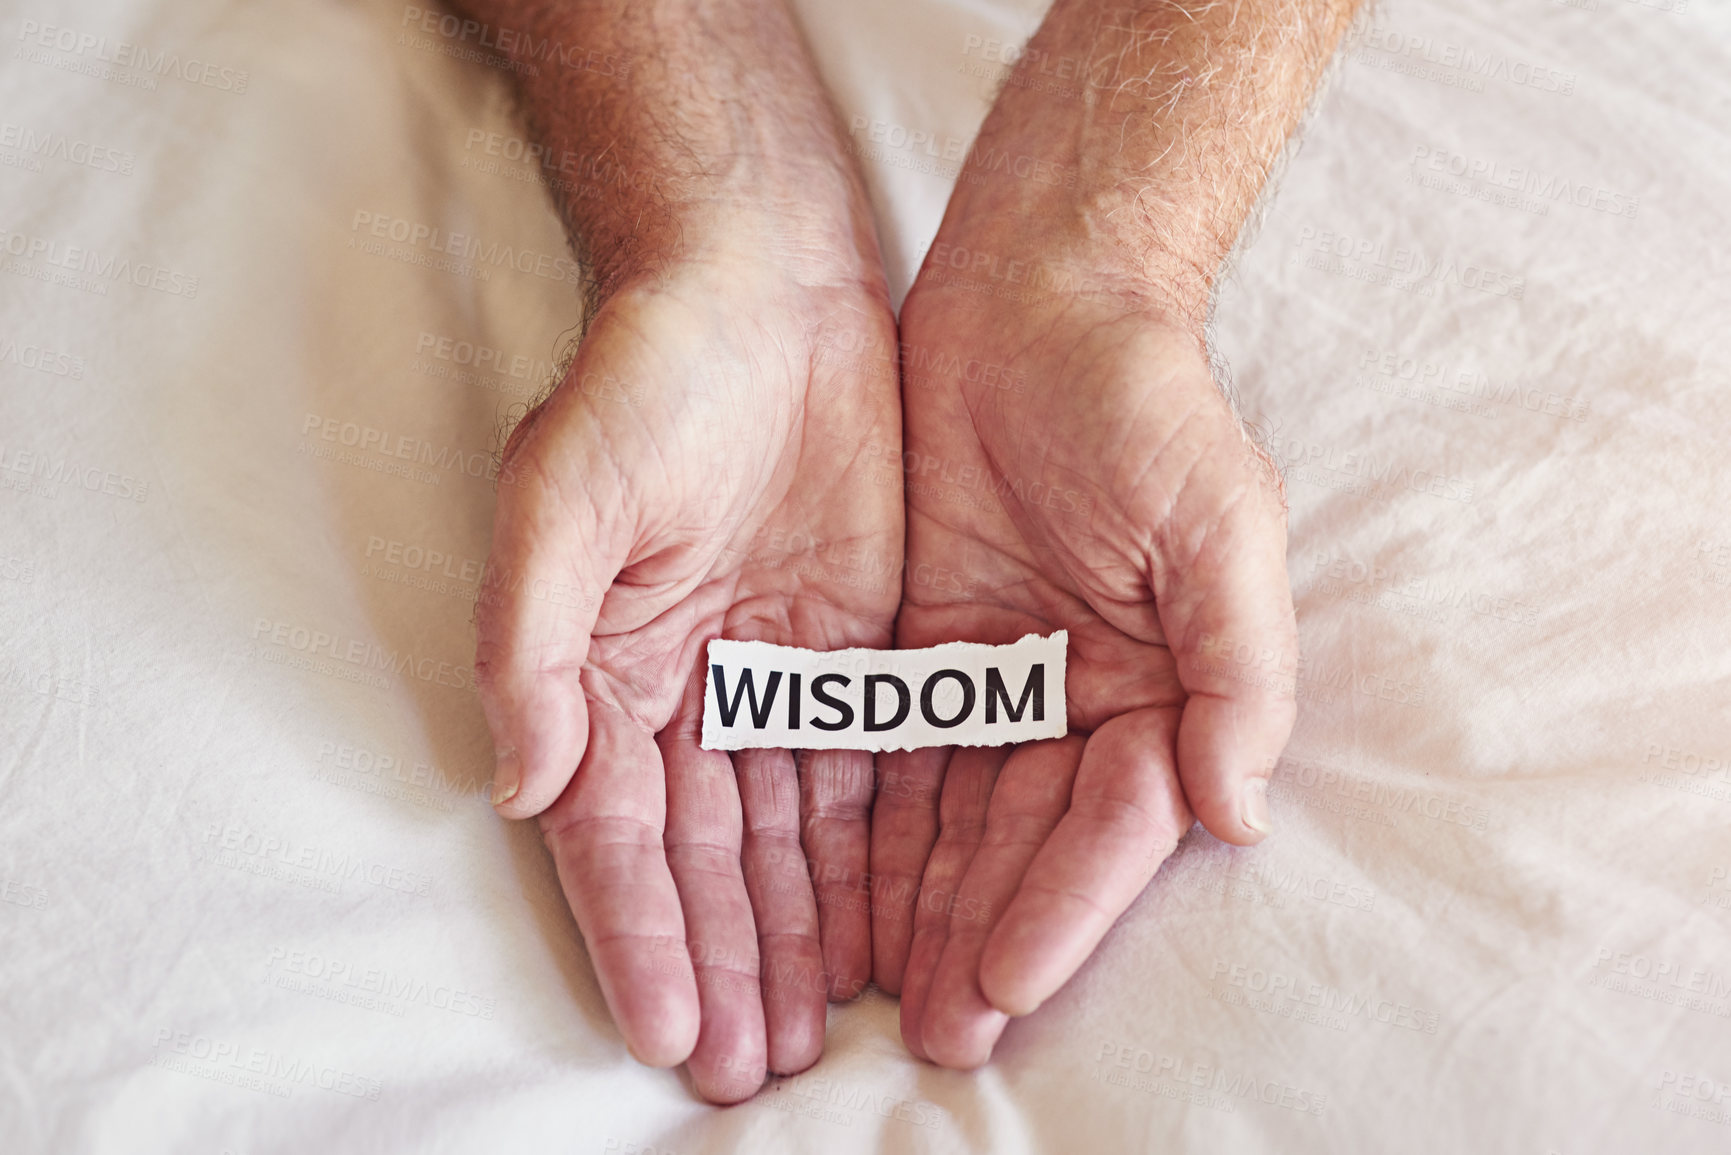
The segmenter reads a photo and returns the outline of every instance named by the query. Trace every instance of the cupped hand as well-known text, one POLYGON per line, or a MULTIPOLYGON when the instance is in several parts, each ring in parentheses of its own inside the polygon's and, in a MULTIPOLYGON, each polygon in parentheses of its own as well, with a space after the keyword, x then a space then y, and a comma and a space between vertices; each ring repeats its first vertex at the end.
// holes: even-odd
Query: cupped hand
POLYGON ((827 998, 856 995, 869 978, 869 912, 846 888, 866 871, 872 770, 869 754, 808 754, 798 768, 788 751, 716 752, 699 749, 706 642, 720 636, 818 648, 889 645, 904 534, 899 478, 870 463, 873 446, 900 444, 895 379, 880 368, 896 332, 875 254, 839 265, 832 254, 795 250, 772 222, 719 242, 691 243, 677 262, 615 291, 597 313, 562 384, 514 430, 503 455, 491 558, 478 610, 477 676, 498 753, 494 803, 507 818, 537 816, 613 1016, 634 1056, 658 1067, 687 1061, 699 1093, 717 1102, 748 1098, 769 1073, 798 1072, 820 1055, 827 998), (835 895, 812 890, 807 853, 835 895))
POLYGON ((1010 1016, 1032 1012, 1069 980, 1197 818, 1219 839, 1249 845, 1269 832, 1265 782, 1295 720, 1296 631, 1285 566, 1285 509, 1278 475, 1252 442, 1214 380, 1200 329, 1132 281, 1089 278, 1087 244, 1016 237, 1014 248, 948 223, 901 313, 909 561, 896 644, 911 648, 958 640, 1005 643, 1031 632, 1069 631, 1067 738, 1012 747, 927 750, 881 757, 872 833, 874 978, 900 997, 903 1040, 917 1056, 962 1069, 985 1063, 1010 1016), (986 261, 956 254, 1033 250, 1052 259, 1024 264, 1018 281, 1000 259, 982 276, 986 261))

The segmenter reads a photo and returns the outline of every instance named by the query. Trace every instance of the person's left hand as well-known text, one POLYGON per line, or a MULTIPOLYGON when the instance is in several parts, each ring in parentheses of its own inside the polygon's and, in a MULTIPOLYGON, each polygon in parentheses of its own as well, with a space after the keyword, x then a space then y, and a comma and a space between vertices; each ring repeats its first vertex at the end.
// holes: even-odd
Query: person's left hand
POLYGON ((1069 630, 1067 738, 1012 747, 933 749, 881 756, 872 834, 874 979, 900 996, 903 1040, 914 1053, 948 1067, 985 1063, 1010 1016, 1031 1012, 1068 981, 1198 816, 1222 840, 1252 844, 1269 830, 1265 783, 1294 723, 1295 625, 1285 566, 1285 511, 1277 473, 1252 444, 1212 377, 1200 330, 1127 281, 1101 293, 1044 292, 954 276, 941 259, 948 252, 1050 254, 1049 268, 1093 268, 1085 235, 1015 230, 992 236, 992 218, 954 205, 902 314, 909 546, 897 645, 912 648, 959 640, 1006 644, 1025 634, 1069 630))

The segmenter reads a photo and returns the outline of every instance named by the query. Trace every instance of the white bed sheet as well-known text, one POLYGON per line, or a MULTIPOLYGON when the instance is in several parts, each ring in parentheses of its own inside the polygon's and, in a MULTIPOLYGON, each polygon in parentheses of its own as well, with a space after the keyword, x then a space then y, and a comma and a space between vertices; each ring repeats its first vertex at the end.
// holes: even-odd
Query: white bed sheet
MULTIPOLYGON (((972 1075, 935 1070, 905 1055, 887 997, 834 1009, 821 1064, 732 1110, 703 1106, 680 1074, 637 1067, 613 1029, 533 824, 503 825, 480 798, 490 747, 467 677, 471 606, 493 500, 481 471, 510 408, 532 393, 576 315, 558 223, 521 162, 492 162, 471 130, 516 136, 504 74, 406 26, 400 1, 6 3, 0 32, 0 916, 0 1151, 69 1153, 950 1151, 1515 1152, 1724 1151, 1731 1140, 1731 515, 1731 260, 1731 13, 1717 0, 1393 0, 1348 49, 1258 234, 1221 297, 1218 340, 1244 405, 1289 465, 1292 575, 1306 660, 1300 721, 1273 791, 1278 836, 1247 852, 1193 833, 1068 989, 1007 1033, 991 1065, 972 1075), (524 267, 432 268, 425 242, 369 247, 368 221, 388 217, 533 254, 524 267)), ((799 11, 867 166, 898 298, 935 230, 955 171, 942 152, 977 128, 998 68, 990 44, 1023 38, 1040 17, 1034 0, 802 0, 799 11)))

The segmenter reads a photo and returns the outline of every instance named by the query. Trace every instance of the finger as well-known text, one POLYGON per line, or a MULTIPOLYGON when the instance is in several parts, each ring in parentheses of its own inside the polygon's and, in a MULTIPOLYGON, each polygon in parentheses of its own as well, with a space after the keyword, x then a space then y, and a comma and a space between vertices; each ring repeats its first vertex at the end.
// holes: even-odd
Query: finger
POLYGON ((544 838, 554 858, 564 892, 584 938, 611 1013, 633 1055, 648 1065, 662 1067, 684 1063, 694 1048, 700 1027, 697 986, 685 944, 685 927, 680 901, 662 844, 665 815, 664 769, 654 737, 610 705, 600 702, 591 705, 589 743, 572 784, 541 819, 544 838))
POLYGON ((871 978, 871 931, 869 889, 869 820, 873 786, 872 756, 861 751, 807 751, 799 757, 799 791, 802 842, 810 867, 817 906, 823 964, 830 981, 829 998, 840 1001, 858 997, 871 978))
POLYGON ((978 970, 981 992, 991 1006, 1009 1016, 1030 1013, 1060 988, 1094 950, 1109 928, 1144 888, 1193 821, 1173 766, 1173 735, 1177 720, 1173 709, 1145 709, 1108 720, 1089 737, 1074 778, 1069 807, 1033 860, 986 942, 978 970))
POLYGON ((946 770, 939 805, 939 829, 921 880, 913 917, 912 935, 901 990, 900 1024, 904 1043, 916 1057, 929 1058, 923 1038, 925 1005, 951 927, 955 898, 984 834, 988 809, 1000 770, 1011 752, 1009 747, 955 748, 946 770))
POLYGON ((913 939, 918 893, 938 834, 940 793, 951 751, 950 747, 883 753, 876 758, 877 781, 870 825, 870 887, 872 970, 875 983, 891 996, 901 994, 913 939))
POLYGON ((1272 472, 1246 442, 1204 454, 1185 492, 1234 495, 1223 508, 1186 509, 1182 497, 1172 519, 1179 524, 1209 524, 1210 532, 1155 570, 1154 591, 1163 629, 1176 657, 1179 676, 1188 694, 1177 738, 1178 770, 1190 805, 1207 830, 1222 840, 1247 846, 1271 832, 1266 786, 1296 718, 1297 633, 1285 561, 1286 531, 1272 472))
POLYGON ((1071 788, 1084 747, 1084 738, 1075 737, 1027 744, 1016 748, 1006 761, 991 798, 982 838, 952 907, 948 938, 936 969, 921 1024, 921 1037, 930 1060, 943 1066, 969 1070, 985 1063, 1009 1019, 981 993, 980 957, 994 925, 1020 885, 1029 866, 1060 821, 1070 801, 1071 788))
POLYGON ((725 752, 701 750, 699 743, 705 682, 700 666, 671 724, 656 737, 666 767, 667 797, 666 859, 679 894, 687 935, 682 944, 694 969, 702 1025, 688 1065, 699 1094, 711 1102, 730 1103, 747 1099, 761 1087, 767 1069, 766 1036, 756 930, 742 869, 742 813, 731 760, 725 752))
POLYGON ((797 776, 791 754, 785 750, 741 750, 732 755, 744 818, 743 866, 757 930, 767 1039, 767 1069, 777 1074, 794 1074, 812 1065, 821 1054, 826 1017, 828 983, 818 936, 818 913, 798 830, 799 808, 797 776))
POLYGON ((603 593, 623 567, 627 547, 599 518, 578 485, 558 483, 553 473, 541 467, 533 431, 514 437, 500 476, 491 549, 476 609, 477 643, 474 670, 481 704, 496 748, 492 799, 502 816, 522 819, 542 812, 562 794, 583 756, 590 726, 580 677, 603 593))
MULTIPOLYGON (((948 933, 947 918, 934 917, 927 919, 917 919, 911 938, 899 1003, 899 1025, 902 1039, 909 1052, 919 1059, 931 1061, 923 1043, 921 1027, 928 994, 948 933)), ((953 886, 965 868, 954 861, 954 854, 934 854, 932 862, 934 877, 939 885, 953 886)))

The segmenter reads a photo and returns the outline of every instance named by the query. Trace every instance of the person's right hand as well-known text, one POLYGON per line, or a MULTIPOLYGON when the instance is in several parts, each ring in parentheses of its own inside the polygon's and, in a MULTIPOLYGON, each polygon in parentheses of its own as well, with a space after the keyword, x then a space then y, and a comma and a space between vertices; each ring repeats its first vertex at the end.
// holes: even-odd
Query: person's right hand
POLYGON ((849 752, 806 754, 798 771, 788 751, 715 752, 699 749, 707 641, 722 636, 823 649, 888 646, 899 592, 903 521, 899 476, 867 468, 872 447, 900 445, 899 402, 882 358, 896 346, 894 321, 870 231, 845 230, 815 246, 784 220, 732 212, 724 237, 687 235, 672 266, 624 284, 599 310, 562 385, 517 427, 504 451, 491 557, 478 613, 477 680, 498 753, 495 805, 508 818, 537 816, 613 1016, 634 1056, 657 1067, 688 1061, 699 1093, 716 1102, 751 1096, 768 1073, 805 1069, 821 1052, 827 998, 857 995, 870 976, 869 909, 840 882, 811 886, 806 854, 830 877, 856 883, 867 867, 871 756, 849 752))

